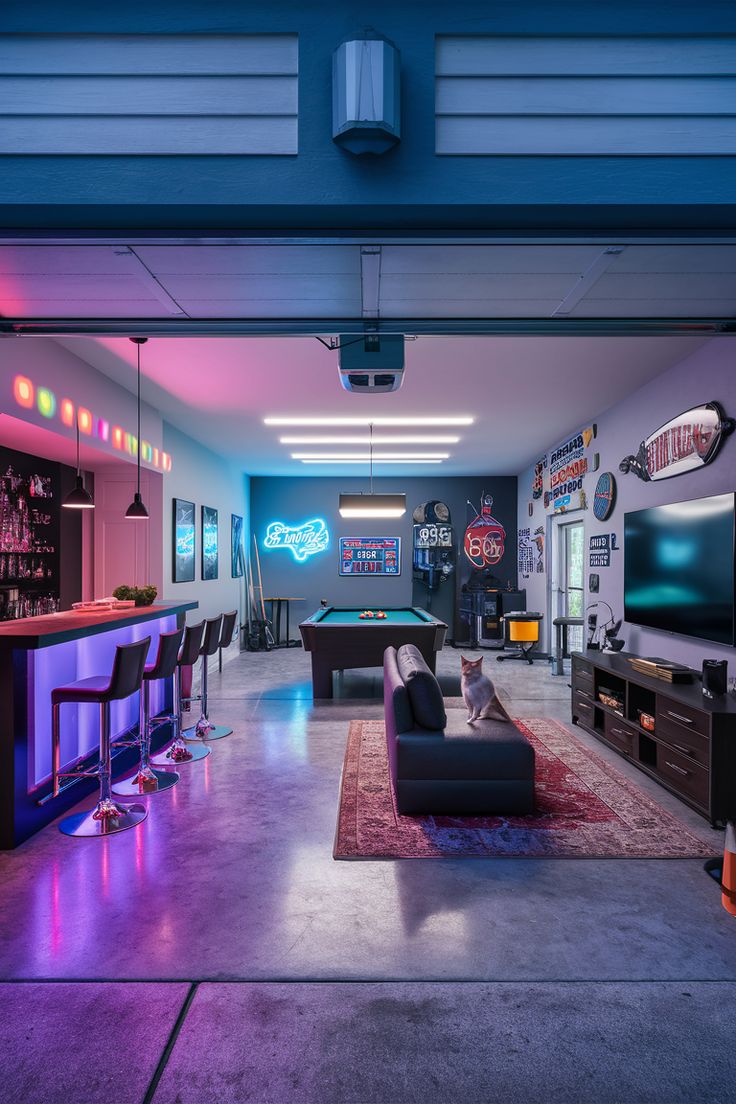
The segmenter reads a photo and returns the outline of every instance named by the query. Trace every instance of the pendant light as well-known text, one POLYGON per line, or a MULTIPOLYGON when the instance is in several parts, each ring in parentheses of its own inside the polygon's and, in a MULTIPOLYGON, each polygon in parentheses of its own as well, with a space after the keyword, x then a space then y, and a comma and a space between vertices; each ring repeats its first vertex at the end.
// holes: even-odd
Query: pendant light
POLYGON ((76 427, 76 453, 77 467, 75 487, 65 498, 62 504, 62 508, 79 509, 94 509, 95 505, 94 501, 89 491, 85 488, 81 472, 80 459, 80 439, 79 422, 77 416, 76 427))
POLYGON ((141 381, 140 356, 140 349, 142 344, 146 343, 147 337, 134 337, 129 339, 137 346, 137 470, 137 489, 132 502, 124 513, 127 519, 140 520, 149 520, 148 510, 142 500, 140 491, 141 463, 141 381))
POLYGON ((406 495, 400 493, 376 494, 373 490, 373 423, 369 426, 370 488, 368 495, 361 492, 341 493, 339 497, 339 515, 344 518, 398 518, 406 514, 406 495))

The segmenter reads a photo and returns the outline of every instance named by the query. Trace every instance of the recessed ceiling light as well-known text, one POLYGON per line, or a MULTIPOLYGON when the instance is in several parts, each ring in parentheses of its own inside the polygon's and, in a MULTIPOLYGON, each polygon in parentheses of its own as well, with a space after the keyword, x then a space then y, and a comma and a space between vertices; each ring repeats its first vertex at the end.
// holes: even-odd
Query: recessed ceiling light
MULTIPOLYGON (((393 436, 374 435, 372 439, 374 445, 442 445, 457 444, 461 439, 457 436, 416 435, 412 436, 401 435, 393 436)), ((365 436, 347 436, 284 436, 279 438, 280 443, 286 445, 365 445, 366 441, 365 436)))
MULTIPOLYGON (((328 453, 292 453, 291 458, 297 460, 328 460, 365 462, 370 461, 371 457, 370 453, 341 453, 332 452, 328 453)), ((386 461, 405 460, 421 461, 426 460, 445 460, 449 458, 449 453, 391 453, 387 452, 379 453, 374 452, 372 458, 374 462, 386 461)))
POLYGON ((263 419, 264 425, 281 426, 332 426, 373 427, 437 426, 461 426, 473 424, 474 420, 473 416, 419 417, 362 417, 358 418, 342 417, 330 417, 270 416, 263 419))

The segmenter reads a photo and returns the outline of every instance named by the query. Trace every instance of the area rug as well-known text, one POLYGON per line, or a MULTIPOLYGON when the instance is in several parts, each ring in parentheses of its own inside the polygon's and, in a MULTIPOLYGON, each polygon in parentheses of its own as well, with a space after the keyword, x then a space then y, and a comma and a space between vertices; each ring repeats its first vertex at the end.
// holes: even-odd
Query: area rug
POLYGON ((693 858, 710 856, 714 850, 696 838, 682 822, 665 810, 616 769, 586 747, 560 723, 539 717, 514 721, 534 746, 536 756, 535 813, 528 816, 485 816, 481 817, 405 816, 397 814, 390 782, 383 722, 375 721, 351 721, 343 770, 334 857, 338 859, 472 857, 649 858, 693 858))

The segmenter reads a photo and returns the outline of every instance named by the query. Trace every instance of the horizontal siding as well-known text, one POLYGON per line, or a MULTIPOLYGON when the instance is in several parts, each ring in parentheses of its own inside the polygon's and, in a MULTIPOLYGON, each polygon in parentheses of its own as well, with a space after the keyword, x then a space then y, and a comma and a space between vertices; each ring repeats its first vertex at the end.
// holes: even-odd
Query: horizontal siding
POLYGON ((703 156, 736 154, 736 37, 654 38, 500 38, 495 37, 438 37, 436 53, 436 152, 449 155, 703 156))
POLYGON ((550 77, 518 78, 474 77, 442 77, 437 80, 437 113, 444 114, 568 115, 609 114, 720 115, 736 114, 736 79, 674 78, 568 78, 550 77))
POLYGON ((541 37, 441 36, 437 38, 436 71, 439 76, 503 75, 515 76, 570 75, 616 76, 655 75, 732 75, 736 70, 736 40, 733 36, 613 37, 541 37))
POLYGON ((126 115, 180 115, 297 114, 297 77, 143 77, 133 80, 123 77, 39 77, 0 77, 0 106, 4 115, 70 115, 85 114, 126 115))
POLYGON ((298 70, 297 43, 296 35, 51 35, 0 35, 0 72, 4 75, 125 75, 296 75, 298 70))
POLYGON ((440 117, 437 121, 437 150, 442 154, 494 155, 589 155, 593 156, 674 155, 720 155, 736 153, 736 118, 714 118, 623 117, 613 118, 591 117, 524 117, 478 116, 473 118, 440 117))
POLYGON ((133 117, 57 116, 32 119, 19 116, 0 118, 0 155, 18 154, 99 155, 205 155, 209 154, 260 155, 297 153, 297 118, 263 116, 235 117, 197 117, 183 116, 133 117))
POLYGON ((253 36, 142 36, 116 35, 40 36, 6 36, 0 43, 0 155, 292 155, 297 153, 297 118, 298 102, 297 39, 295 35, 253 36))

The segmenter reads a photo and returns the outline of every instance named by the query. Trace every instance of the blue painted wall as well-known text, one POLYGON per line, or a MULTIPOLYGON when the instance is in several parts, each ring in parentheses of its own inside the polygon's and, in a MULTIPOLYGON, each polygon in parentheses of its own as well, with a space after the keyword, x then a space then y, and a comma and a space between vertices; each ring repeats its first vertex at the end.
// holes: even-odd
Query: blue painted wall
MULTIPOLYGON (((504 584, 516 584, 517 555, 516 538, 517 480, 515 476, 455 477, 402 477, 376 480, 375 491, 406 493, 408 510, 403 518, 392 521, 343 520, 338 513, 338 498, 340 491, 367 490, 366 481, 354 477, 316 478, 251 477, 251 524, 260 546, 265 594, 302 597, 307 600, 294 607, 295 621, 317 609, 323 597, 332 605, 353 606, 427 606, 427 588, 412 579, 412 511, 417 504, 438 498, 450 507, 456 540, 461 543, 467 522, 474 519, 466 500, 478 504, 484 491, 494 496, 493 514, 506 528, 505 555, 494 571, 504 584), (338 537, 397 536, 402 538, 402 574, 397 577, 363 578, 338 576, 338 537), (330 534, 330 548, 299 564, 288 549, 263 550, 263 536, 270 521, 298 524, 319 516, 326 521, 330 534)), ((432 594, 431 611, 453 627, 456 575, 432 594)))
POLYGON ((299 154, 295 157, 7 157, 0 159, 0 219, 5 227, 224 229, 246 233, 266 230, 478 230, 483 228, 565 230, 730 227, 735 221, 736 157, 437 157, 434 152, 434 51, 436 34, 643 35, 736 34, 736 5, 729 3, 578 2, 494 4, 465 1, 450 6, 443 2, 301 3, 285 0, 270 5, 198 0, 130 0, 124 5, 40 0, 32 5, 11 0, 0 6, 0 34, 25 33, 298 33, 300 39, 299 154), (399 148, 379 159, 358 160, 338 149, 331 139, 331 54, 342 38, 362 31, 367 21, 398 44, 402 55, 403 139, 399 148))

